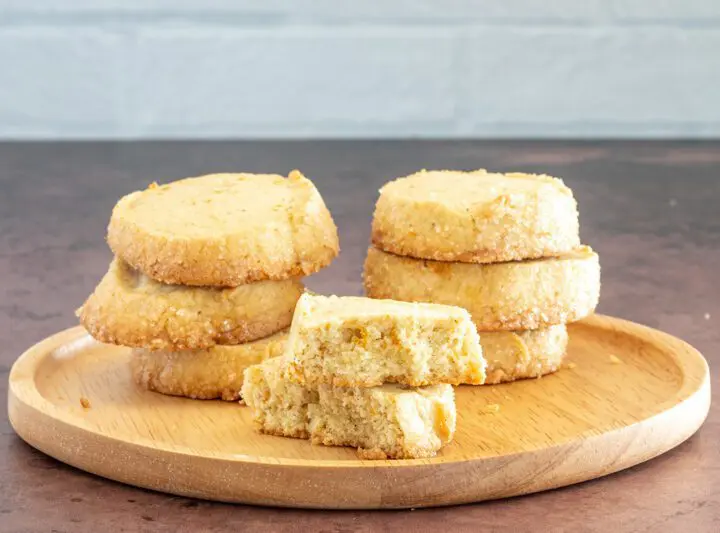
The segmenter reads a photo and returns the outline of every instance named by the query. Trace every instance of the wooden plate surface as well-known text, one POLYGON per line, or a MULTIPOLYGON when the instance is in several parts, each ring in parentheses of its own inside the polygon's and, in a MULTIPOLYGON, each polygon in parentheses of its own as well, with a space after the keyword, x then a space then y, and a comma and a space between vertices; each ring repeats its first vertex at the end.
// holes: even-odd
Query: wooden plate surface
POLYGON ((205 499, 268 505, 323 508, 392 508, 449 505, 511 496, 554 488, 606 475, 652 458, 682 443, 700 427, 710 407, 710 389, 707 362, 693 347, 665 333, 619 319, 596 316, 570 326, 569 360, 573 365, 545 378, 494 386, 457 388, 458 428, 454 442, 433 459, 392 461, 361 461, 351 449, 314 446, 306 441, 261 435, 253 430, 248 409, 233 403, 176 398, 139 390, 131 381, 128 365, 129 349, 95 343, 78 327, 63 331, 33 346, 18 359, 10 373, 9 418, 17 433, 33 447, 77 468, 131 485, 205 499), (80 404, 87 398, 89 407, 80 404))

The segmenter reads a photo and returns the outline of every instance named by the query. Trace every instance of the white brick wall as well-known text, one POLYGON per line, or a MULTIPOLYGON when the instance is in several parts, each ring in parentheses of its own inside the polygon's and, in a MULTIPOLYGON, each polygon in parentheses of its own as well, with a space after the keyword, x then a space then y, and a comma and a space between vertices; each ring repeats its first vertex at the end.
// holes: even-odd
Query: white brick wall
POLYGON ((342 0, 152 0, 0 0, 0 138, 375 137, 708 137, 720 135, 720 0, 342 0))

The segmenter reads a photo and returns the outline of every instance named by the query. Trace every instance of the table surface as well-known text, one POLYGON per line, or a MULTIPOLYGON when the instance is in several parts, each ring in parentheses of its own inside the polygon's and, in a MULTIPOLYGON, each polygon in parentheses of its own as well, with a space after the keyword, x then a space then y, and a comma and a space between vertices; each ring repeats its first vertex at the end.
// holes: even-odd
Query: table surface
POLYGON ((335 142, 5 143, 0 144, 0 403, 0 531, 221 531, 232 529, 354 531, 437 530, 493 530, 512 525, 517 530, 621 532, 625 531, 720 532, 720 421, 717 374, 720 363, 720 286, 716 272, 720 259, 720 142, 516 142, 464 141, 335 142), (73 313, 104 273, 111 257, 103 239, 111 208, 120 196, 154 181, 161 182, 214 171, 286 172, 297 167, 314 180, 332 212, 340 232, 342 252, 332 266, 310 279, 308 287, 325 293, 361 294, 361 266, 369 240, 370 219, 379 186, 389 180, 421 168, 479 168, 543 172, 563 177, 579 201, 582 239, 601 254, 603 288, 599 312, 643 323, 683 338, 701 351, 710 362, 714 402, 707 422, 693 438, 662 457, 605 478, 541 494, 451 508, 372 512, 330 512, 279 509, 210 503, 145 491, 105 480, 68 467, 30 448, 14 434, 7 420, 7 375, 14 360, 26 348, 49 334, 76 324, 73 313))

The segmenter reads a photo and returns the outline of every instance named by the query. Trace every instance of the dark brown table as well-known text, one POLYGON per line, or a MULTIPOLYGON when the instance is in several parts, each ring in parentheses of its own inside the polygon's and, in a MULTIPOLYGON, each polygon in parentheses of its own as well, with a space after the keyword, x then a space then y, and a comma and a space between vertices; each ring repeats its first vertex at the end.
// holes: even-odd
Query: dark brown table
POLYGON ((195 531, 326 531, 330 532, 415 530, 442 531, 498 530, 511 527, 517 531, 669 532, 696 533, 720 531, 720 419, 717 374, 720 358, 720 143, 714 142, 280 142, 36 143, 0 144, 0 403, 0 532, 195 531), (603 289, 599 311, 650 325, 685 339, 704 353, 711 366, 714 405, 703 428, 687 442, 660 458, 606 478, 540 494, 467 506, 409 511, 359 512, 306 511, 217 504, 150 492, 108 481, 68 467, 30 448, 13 433, 6 416, 7 376, 13 361, 27 347, 46 336, 76 323, 73 312, 105 271, 111 255, 104 242, 105 228, 112 206, 121 195, 156 181, 220 171, 259 171, 285 173, 296 166, 315 181, 340 227, 342 253, 330 268, 310 280, 310 287, 323 292, 359 294, 361 267, 369 237, 369 221, 380 184, 420 168, 487 168, 544 172, 563 177, 574 190, 580 206, 582 237, 601 254, 603 289))

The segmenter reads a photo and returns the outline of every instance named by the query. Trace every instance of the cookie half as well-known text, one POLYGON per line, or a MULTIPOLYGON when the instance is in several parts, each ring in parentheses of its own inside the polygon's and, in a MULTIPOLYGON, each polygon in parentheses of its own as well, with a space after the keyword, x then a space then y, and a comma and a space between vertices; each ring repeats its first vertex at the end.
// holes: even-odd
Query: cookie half
POLYGON ((400 255, 436 260, 484 263, 508 261, 559 255, 577 248, 580 244, 577 206, 571 190, 559 179, 548 176, 516 173, 502 174, 479 170, 471 172, 451 171, 424 171, 392 181, 381 188, 375 210, 372 228, 372 241, 377 248, 400 255))
POLYGON ((102 342, 158 350, 180 350, 209 348, 215 345, 239 344, 263 338, 290 326, 295 306, 303 291, 303 283, 294 279, 279 281, 262 281, 231 288, 195 287, 163 284, 153 280, 116 258, 111 264, 108 272, 78 312, 81 323, 93 337, 102 342))
POLYGON ((217 174, 185 179, 132 193, 122 198, 114 208, 108 228, 108 242, 115 254, 153 279, 166 283, 200 286, 236 286, 258 280, 281 280, 311 274, 328 265, 339 251, 337 229, 316 187, 298 171, 293 171, 287 179, 277 175, 245 174, 217 174))
POLYGON ((565 325, 561 324, 542 329, 511 332, 483 332, 480 337, 480 341, 487 364, 487 371, 486 384, 494 384, 513 381, 526 378, 536 378, 554 372, 560 368, 566 352, 568 341, 568 333, 565 325))
POLYGON ((263 339, 234 346, 217 346, 206 350, 190 351, 153 351, 142 349, 133 349, 131 361, 131 369, 135 382, 145 389, 168 395, 181 396, 196 399, 221 399, 231 401, 239 399, 245 369, 264 360, 281 354, 287 337, 288 332, 284 331, 263 339))
POLYGON ((478 264, 422 260, 390 254, 371 247, 365 263, 364 282, 367 295, 373 298, 438 303, 463 307, 469 311, 478 330, 483 331, 536 329, 552 325, 568 323, 585 317, 593 312, 598 302, 600 287, 600 269, 598 255, 588 247, 583 247, 554 258, 490 264, 478 264))
POLYGON ((458 307, 424 303, 414 303, 347 296, 313 296, 305 294, 300 299, 294 314, 287 347, 286 379, 313 388, 323 384, 341 387, 373 387, 388 383, 397 383, 408 386, 424 386, 434 384, 482 384, 485 380, 485 366, 477 331, 468 312, 458 307))
POLYGON ((389 384, 369 388, 337 387, 322 384, 317 388, 310 388, 285 380, 283 357, 271 359, 251 367, 246 371, 242 394, 253 415, 254 423, 260 432, 280 436, 311 439, 314 444, 356 447, 361 459, 404 459, 432 457, 453 439, 456 425, 456 410, 454 392, 451 385, 446 384, 415 388, 389 384))

